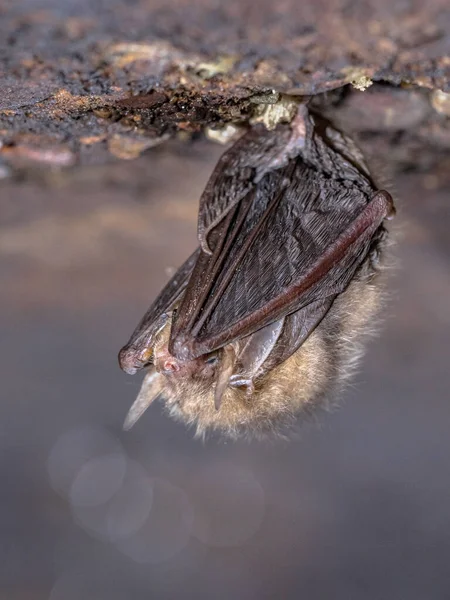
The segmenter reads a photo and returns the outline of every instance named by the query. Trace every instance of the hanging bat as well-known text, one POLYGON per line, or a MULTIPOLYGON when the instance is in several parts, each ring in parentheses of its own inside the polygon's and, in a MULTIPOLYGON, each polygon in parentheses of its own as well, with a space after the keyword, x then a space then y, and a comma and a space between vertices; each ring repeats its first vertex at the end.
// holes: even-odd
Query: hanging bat
POLYGON ((348 376, 361 352, 360 338, 375 317, 380 301, 380 276, 387 233, 383 222, 394 213, 393 200, 387 191, 378 191, 362 156, 352 140, 332 127, 327 121, 300 105, 292 124, 279 124, 273 131, 258 123, 239 139, 220 159, 200 200, 198 223, 199 246, 158 296, 119 355, 120 367, 130 375, 144 368, 148 370, 140 392, 127 417, 124 427, 130 428, 154 399, 162 396, 172 417, 195 426, 198 436, 214 430, 229 436, 250 435, 263 436, 292 425, 300 415, 330 396, 348 376))

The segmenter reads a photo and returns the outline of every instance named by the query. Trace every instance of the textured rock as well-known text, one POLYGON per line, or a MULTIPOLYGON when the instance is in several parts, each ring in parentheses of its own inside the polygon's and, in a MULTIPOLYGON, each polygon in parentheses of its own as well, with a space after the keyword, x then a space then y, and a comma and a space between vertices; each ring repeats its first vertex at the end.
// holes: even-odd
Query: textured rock
POLYGON ((235 0, 220 3, 212 0, 106 0, 95 2, 84 0, 42 0, 38 9, 32 0, 13 3, 0 0, 0 160, 22 169, 35 162, 68 167, 76 163, 98 163, 117 158, 132 158, 176 131, 197 132, 207 125, 248 120, 258 103, 272 102, 279 92, 300 95, 315 95, 337 90, 319 101, 332 116, 340 111, 349 130, 384 133, 383 144, 392 144, 392 136, 407 131, 402 152, 392 151, 393 161, 401 166, 419 165, 428 167, 438 158, 418 156, 422 148, 433 155, 432 146, 449 149, 450 137, 444 93, 450 92, 450 17, 447 0, 431 0, 426 3, 402 0, 307 0, 303 1, 235 0))

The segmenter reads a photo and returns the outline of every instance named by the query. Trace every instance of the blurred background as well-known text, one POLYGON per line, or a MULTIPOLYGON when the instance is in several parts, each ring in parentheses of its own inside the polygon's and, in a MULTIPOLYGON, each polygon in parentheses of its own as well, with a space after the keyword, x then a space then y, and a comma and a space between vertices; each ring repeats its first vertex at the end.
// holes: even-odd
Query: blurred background
POLYGON ((130 433, 120 431, 123 420, 140 387, 140 378, 121 373, 115 356, 163 284, 195 246, 197 200, 223 148, 205 140, 193 142, 169 141, 132 161, 81 167, 71 171, 39 170, 0 181, 1 358, 0 451, 0 598, 58 600, 144 598, 238 598, 244 600, 274 598, 419 600, 449 598, 450 518, 449 433, 450 259, 448 188, 437 189, 432 176, 400 174, 394 182, 397 205, 395 267, 391 270, 388 302, 381 335, 371 342, 359 372, 336 411, 321 414, 300 429, 289 443, 226 443, 219 440, 195 441, 191 431, 165 417, 159 404, 153 405, 130 433))

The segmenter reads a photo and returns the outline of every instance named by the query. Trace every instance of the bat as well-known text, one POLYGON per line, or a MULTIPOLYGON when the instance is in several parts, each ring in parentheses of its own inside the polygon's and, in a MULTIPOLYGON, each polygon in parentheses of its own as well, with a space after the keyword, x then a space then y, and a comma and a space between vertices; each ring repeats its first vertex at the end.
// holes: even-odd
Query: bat
POLYGON ((248 130, 220 159, 201 196, 198 219, 198 247, 161 292, 119 354, 120 367, 130 375, 144 368, 147 372, 140 392, 123 425, 128 430, 156 398, 162 398, 171 417, 195 427, 198 437, 214 431, 229 437, 248 436, 262 437, 283 431, 339 390, 362 352, 361 338, 376 316, 382 295, 381 278, 388 233, 384 223, 396 212, 389 192, 377 188, 362 155, 353 140, 302 104, 291 124, 281 123, 270 131, 261 123, 248 130))

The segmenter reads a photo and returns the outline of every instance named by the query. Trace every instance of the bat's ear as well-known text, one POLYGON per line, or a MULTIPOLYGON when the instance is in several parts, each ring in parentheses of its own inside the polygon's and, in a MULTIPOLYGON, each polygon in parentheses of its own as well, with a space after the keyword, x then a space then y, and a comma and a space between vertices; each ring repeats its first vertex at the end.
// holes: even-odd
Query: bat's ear
POLYGON ((219 410, 222 400, 223 395, 228 386, 231 376, 232 376, 236 360, 236 353, 231 345, 223 349, 220 365, 217 376, 214 397, 214 401, 216 410, 219 410))
POLYGON ((123 429, 127 431, 132 427, 156 398, 163 392, 164 386, 164 377, 153 369, 150 369, 143 381, 141 389, 135 401, 131 407, 124 422, 123 429))

